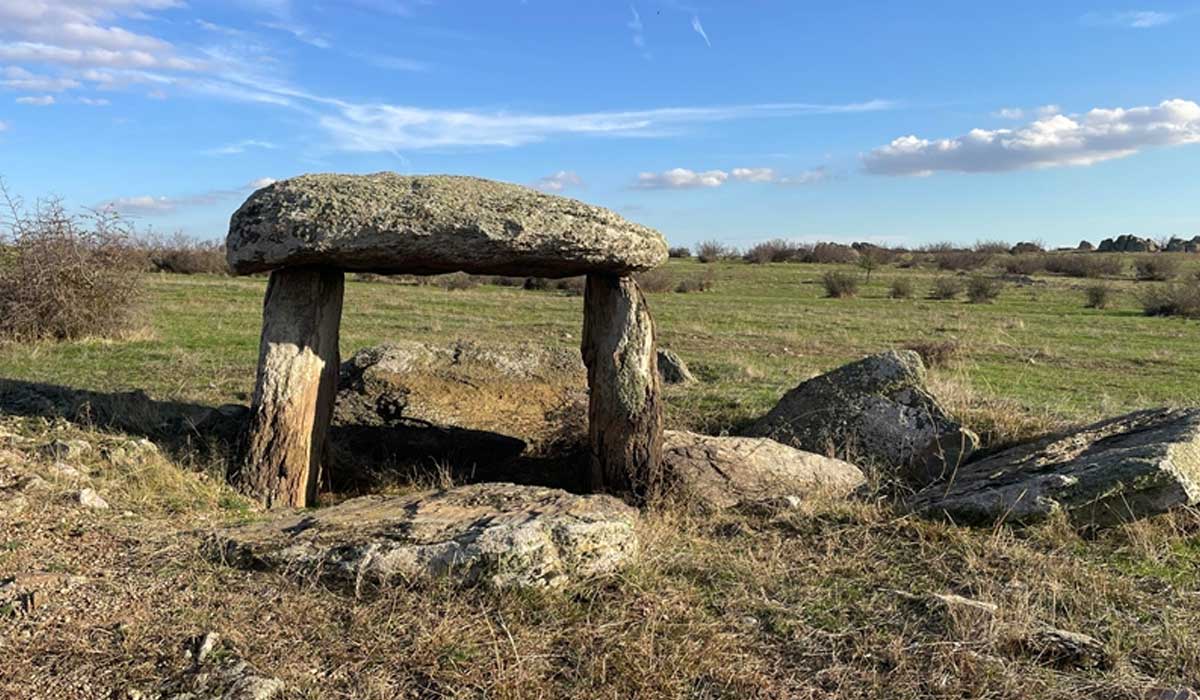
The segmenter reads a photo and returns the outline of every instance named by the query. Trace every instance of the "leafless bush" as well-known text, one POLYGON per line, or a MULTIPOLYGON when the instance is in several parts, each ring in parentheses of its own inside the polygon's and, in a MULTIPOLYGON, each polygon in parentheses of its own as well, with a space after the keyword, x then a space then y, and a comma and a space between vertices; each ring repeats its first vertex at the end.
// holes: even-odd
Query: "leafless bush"
POLYGON ((904 299, 911 298, 914 293, 914 286, 911 280, 906 278, 901 277, 893 279, 889 288, 889 296, 894 299, 904 299))
POLYGON ((1110 305, 1113 294, 1112 288, 1104 284, 1093 284, 1084 289, 1086 301, 1085 306, 1089 308, 1102 309, 1106 308, 1110 305))
POLYGON ((1141 294, 1140 299, 1144 314, 1148 316, 1179 316, 1189 318, 1200 318, 1200 281, 1187 281, 1189 282, 1165 285, 1157 285, 1141 294))
POLYGON ((1008 242, 999 240, 980 240, 975 243, 973 247, 973 252, 984 253, 991 255, 1009 254, 1011 247, 1008 242))
POLYGON ((1121 258, 1115 255, 1100 255, 1088 253, 1080 254, 1048 255, 1045 259, 1045 269, 1049 272, 1067 275, 1071 277, 1088 278, 1098 278, 1108 276, 1118 276, 1124 271, 1124 264, 1121 258))
POLYGON ((447 274, 438 275, 431 278, 432 282, 446 291, 456 291, 468 289, 476 287, 481 284, 481 279, 477 276, 471 275, 464 272, 456 272, 447 274))
POLYGON ((11 220, 4 222, 9 253, 0 264, 0 336, 16 339, 71 339, 89 336, 114 336, 128 329, 133 322, 141 284, 140 272, 145 260, 132 245, 133 229, 114 212, 93 212, 83 215, 68 214, 58 199, 40 203, 33 212, 26 212, 20 201, 10 197, 0 182, 0 191, 7 203, 11 220))
POLYGON ((975 304, 991 303, 998 298, 1003 289, 1003 283, 997 279, 980 275, 971 278, 967 284, 967 297, 969 302, 975 304))
POLYGON ((634 275, 638 285, 645 293, 660 293, 670 291, 674 288, 675 284, 673 277, 665 268, 656 268, 634 275))
POLYGON ((669 258, 690 258, 692 254, 690 248, 683 246, 669 248, 668 252, 669 258))
POLYGON ((950 300, 956 298, 963 292, 964 286, 963 282, 955 277, 944 276, 935 278, 930 295, 930 299, 941 300, 950 300))
POLYGON ((926 366, 932 368, 945 368, 950 367, 957 363, 962 353, 962 345, 958 340, 950 339, 946 340, 917 341, 904 345, 903 348, 916 352, 921 358, 926 366))
POLYGON ((859 253, 850 246, 837 243, 817 243, 803 258, 804 262, 820 264, 852 264, 858 261, 859 253))
POLYGON ((703 263, 710 263, 736 256, 736 252, 732 249, 717 241, 713 240, 710 240, 699 243, 696 249, 698 260, 703 263))
POLYGON ((565 293, 569 296, 579 296, 583 295, 586 284, 586 276, 577 276, 554 281, 554 288, 565 293))
POLYGON ((988 264, 993 257, 993 253, 986 250, 958 250, 939 253, 935 256, 936 265, 939 269, 947 271, 967 271, 980 269, 988 264))
POLYGON ((223 244, 215 241, 201 241, 190 238, 181 233, 177 233, 168 238, 156 237, 145 237, 138 244, 144 249, 151 270, 179 274, 228 274, 229 270, 223 244))
POLYGON ((684 278, 679 281, 675 288, 676 293, 704 292, 711 290, 715 285, 715 274, 711 268, 704 272, 692 275, 684 278))
POLYGON ((857 277, 850 273, 844 272, 832 271, 824 274, 822 278, 822 283, 828 298, 843 298, 856 296, 859 288, 859 283, 857 277))
POLYGON ((792 262, 802 260, 809 251, 805 246, 782 239, 776 239, 754 245, 743 255, 743 259, 750 263, 792 262))
POLYGON ((1010 257, 1002 262, 1002 266, 1007 273, 1017 275, 1032 275, 1044 270, 1046 265, 1045 258, 1039 255, 1023 254, 1018 254, 1010 257))
POLYGON ((1168 281, 1178 276, 1181 266, 1178 258, 1165 254, 1157 254, 1137 259, 1134 264, 1136 279, 1144 281, 1168 281))

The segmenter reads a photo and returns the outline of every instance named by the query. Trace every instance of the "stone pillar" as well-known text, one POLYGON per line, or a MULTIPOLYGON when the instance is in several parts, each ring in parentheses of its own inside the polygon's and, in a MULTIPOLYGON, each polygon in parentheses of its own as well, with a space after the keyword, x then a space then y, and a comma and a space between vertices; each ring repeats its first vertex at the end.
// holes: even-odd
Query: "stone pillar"
POLYGON ((320 471, 326 452, 326 434, 332 416, 339 365, 339 327, 343 301, 344 273, 337 269, 313 267, 280 268, 271 273, 264 302, 259 361, 245 450, 230 479, 240 491, 270 507, 304 507, 315 502, 320 471))
POLYGON ((581 350, 588 374, 589 394, 589 433, 591 452, 589 479, 594 489, 631 493, 640 500, 652 499, 662 488, 662 408, 653 322, 643 295, 632 277, 589 273, 586 282, 581 350))

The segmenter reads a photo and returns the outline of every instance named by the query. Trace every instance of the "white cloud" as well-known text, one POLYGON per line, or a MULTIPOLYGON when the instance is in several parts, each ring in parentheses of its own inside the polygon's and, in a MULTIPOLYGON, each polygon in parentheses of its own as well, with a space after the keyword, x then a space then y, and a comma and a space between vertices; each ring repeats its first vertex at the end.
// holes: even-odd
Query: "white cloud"
POLYGON ((76 80, 68 78, 42 75, 35 74, 19 66, 10 66, 0 72, 3 76, 0 84, 9 89, 39 92, 60 92, 79 87, 80 83, 76 80))
POLYGON ((644 27, 639 14, 634 6, 630 4, 631 18, 627 25, 632 33, 632 39, 634 46, 640 49, 645 49, 644 27))
POLYGON ((40 96, 28 96, 20 97, 15 100, 18 104, 37 106, 49 106, 55 104, 56 100, 52 95, 44 95, 40 96))
POLYGON ((776 172, 771 168, 734 168, 731 172, 732 177, 737 180, 752 182, 772 182, 776 180, 776 172))
POLYGON ((275 144, 268 141, 252 139, 246 139, 241 141, 205 151, 207 153, 211 155, 232 155, 244 153, 246 150, 256 148, 260 149, 273 150, 279 147, 275 144))
POLYGON ((698 172, 683 168, 675 168, 661 173, 643 172, 638 175, 635 187, 641 189, 679 189, 712 188, 721 186, 729 178, 729 174, 721 170, 713 170, 698 172))
POLYGON ((361 152, 391 152, 396 150, 467 146, 516 146, 566 135, 648 137, 669 134, 689 125, 741 119, 853 113, 892 109, 892 103, 880 100, 857 104, 827 105, 793 103, 748 105, 721 107, 668 108, 620 112, 600 112, 556 115, 442 110, 383 104, 366 105, 324 100, 337 108, 337 113, 321 116, 318 123, 332 135, 337 146, 345 150, 361 152))
POLYGON ((263 22, 262 26, 284 32, 289 34, 299 41, 317 48, 328 49, 332 47, 332 43, 328 40, 304 26, 287 21, 274 21, 272 22, 263 22))
POLYGON ((960 137, 928 140, 912 135, 901 137, 865 155, 863 161, 866 172, 884 175, 928 175, 937 171, 974 172, 993 172, 1072 165, 1083 166, 1130 155, 1149 148, 1200 143, 1200 103, 1174 98, 1152 107, 1094 109, 1080 116, 1056 114, 1039 119, 1020 129, 974 130, 960 137))
POLYGON ((257 190, 275 183, 278 180, 268 177, 263 177, 252 181, 246 185, 246 189, 253 190, 257 190))
POLYGON ((782 185, 793 185, 800 186, 816 184, 830 179, 830 174, 824 166, 819 166, 812 169, 788 176, 781 177, 775 180, 776 183, 782 185))
POLYGON ((383 69, 406 72, 424 72, 429 70, 429 64, 424 62, 406 58, 386 55, 357 53, 352 53, 351 55, 370 64, 383 69))
POLYGON ((553 174, 540 178, 533 186, 538 189, 549 192, 560 192, 567 188, 582 186, 583 182, 579 175, 572 171, 561 170, 553 174))
POLYGON ((184 207, 209 205, 231 198, 244 195, 247 191, 259 189, 275 182, 275 179, 263 177, 239 187, 227 189, 216 189, 201 193, 176 197, 143 195, 117 198, 102 203, 95 208, 102 210, 110 210, 127 215, 158 216, 171 214, 184 207))
POLYGON ((82 104, 90 106, 106 106, 110 105, 110 100, 103 98, 95 98, 81 97, 77 100, 82 104))
POLYGON ((1087 13, 1080 19, 1083 23, 1093 25, 1117 26, 1134 29, 1146 29, 1164 26, 1178 19, 1178 14, 1151 10, 1134 10, 1108 13, 1087 13))
POLYGON ((1053 104, 1049 104, 1037 108, 1036 112, 1039 117, 1048 117, 1056 115, 1062 112, 1061 108, 1057 105, 1053 104))
POLYGON ((1024 118, 1025 114, 1024 110, 1020 108, 1003 108, 994 113, 994 116, 1004 119, 1013 120, 1019 120, 1024 118))
POLYGON ((142 196, 124 197, 111 200, 103 204, 99 209, 111 209, 123 214, 164 214, 173 212, 179 207, 179 200, 166 197, 154 197, 146 195, 142 196))
POLYGON ((1 121, 0 122, 0 133, 9 129, 9 125, 7 122, 1 121))
POLYGON ((701 36, 709 48, 712 46, 708 36, 703 27, 698 16, 693 16, 691 22, 691 26, 694 32, 695 32, 701 36))

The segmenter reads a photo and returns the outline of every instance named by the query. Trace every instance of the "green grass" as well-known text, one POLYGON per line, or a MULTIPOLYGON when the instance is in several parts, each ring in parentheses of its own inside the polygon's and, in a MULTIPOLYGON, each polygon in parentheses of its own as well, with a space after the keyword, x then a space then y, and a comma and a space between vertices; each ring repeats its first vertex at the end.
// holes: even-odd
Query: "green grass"
MULTIPOLYGON (((768 409, 783 392, 801 380, 866 354, 912 342, 955 338, 963 345, 966 360, 953 373, 977 395, 1010 399, 1034 413, 1078 420, 1154 405, 1195 402, 1200 393, 1200 353, 1195 352, 1196 321, 1141 316, 1137 292, 1157 283, 1114 280, 1115 303, 1106 310, 1084 308, 1084 280, 1039 275, 1035 287, 1007 286, 994 305, 926 299, 936 272, 888 267, 875 272, 856 298, 826 299, 819 279, 831 266, 795 264, 702 263, 671 260, 668 273, 683 279, 712 268, 717 282, 713 291, 685 294, 666 292, 648 295, 662 345, 678 351, 704 381, 700 386, 670 395, 670 422, 713 430, 732 429, 768 409), (899 275, 913 280, 916 290, 914 299, 888 299, 890 282, 899 275)), ((146 331, 127 340, 0 346, 0 376, 106 391, 142 388, 156 397, 207 403, 246 402, 252 389, 265 278, 147 275, 146 331)), ((487 342, 527 341, 572 348, 578 345, 582 310, 581 297, 485 285, 466 290, 350 280, 347 284, 341 346, 343 356, 370 344, 401 338, 442 342, 462 337, 487 342)))

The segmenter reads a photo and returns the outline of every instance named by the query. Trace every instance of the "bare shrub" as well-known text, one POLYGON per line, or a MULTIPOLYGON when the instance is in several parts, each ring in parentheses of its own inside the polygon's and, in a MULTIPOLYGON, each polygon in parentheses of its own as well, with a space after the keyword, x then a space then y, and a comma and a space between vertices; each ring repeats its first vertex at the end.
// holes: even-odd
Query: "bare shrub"
POLYGON ((468 274, 464 272, 456 272, 440 275, 431 278, 434 284, 443 289, 449 291, 458 291, 478 287, 481 283, 480 277, 468 274))
POLYGON ((643 292, 650 293, 659 293, 671 291, 675 285, 672 275, 664 268, 656 268, 635 274, 635 280, 643 292))
POLYGON ((1139 298, 1145 315, 1150 316, 1178 316, 1188 318, 1200 318, 1200 282, 1190 281, 1185 283, 1158 285, 1142 293, 1139 298))
POLYGON ((682 246, 668 248, 668 256, 671 258, 683 259, 690 258, 692 255, 690 248, 682 246))
POLYGON ((1061 274, 1072 277, 1085 278, 1097 278, 1109 276, 1119 276, 1124 271, 1124 264, 1121 258, 1115 255, 1101 255, 1085 253, 1081 254, 1048 255, 1045 260, 1045 269, 1049 272, 1061 274))
POLYGON ((735 255, 734 251, 730 248, 715 240, 709 240, 700 243, 696 248, 697 256, 698 260, 703 263, 710 263, 729 258, 735 255))
POLYGON ((708 291, 715 286, 715 274, 711 268, 702 273, 695 274, 680 280, 675 288, 675 292, 680 293, 703 292, 708 291))
POLYGON ((742 257, 748 262, 760 264, 774 262, 789 262, 802 260, 808 251, 804 246, 781 239, 777 239, 753 245, 742 257))
POLYGON ((914 294, 914 286, 911 280, 906 278, 896 278, 892 280, 889 289, 889 297, 895 299, 904 299, 911 298, 914 294))
POLYGON ((1181 266, 1178 258, 1164 254, 1155 254, 1155 255, 1136 259, 1134 265, 1136 279, 1144 281, 1166 281, 1176 278, 1179 274, 1181 266))
POLYGON ((1044 256, 1029 254, 1018 254, 1005 259, 1002 264, 1003 268, 1007 273, 1017 275, 1032 275, 1045 270, 1046 263, 1044 256))
POLYGON ((1104 284, 1092 284, 1085 288, 1084 292, 1086 301, 1084 305, 1088 308, 1104 309, 1109 307, 1113 293, 1112 288, 1104 284))
POLYGON ((228 274, 229 270, 223 243, 214 241, 201 241, 190 238, 181 233, 177 233, 169 238, 149 237, 142 239, 140 244, 145 250, 151 270, 179 274, 228 274))
POLYGON ((539 277, 529 277, 524 279, 522 286, 523 289, 531 291, 543 291, 551 289, 551 279, 539 277))
POLYGON ((92 212, 84 215, 69 215, 58 199, 40 203, 32 213, 25 211, 20 201, 10 197, 0 182, 0 191, 7 201, 11 218, 6 224, 9 253, 0 265, 0 336, 16 339, 71 339, 89 336, 115 336, 132 326, 141 287, 141 272, 146 259, 133 247, 133 228, 113 211, 92 212))
POLYGON ((985 250, 958 250, 935 254, 935 261, 938 268, 947 271, 967 271, 980 269, 988 264, 993 257, 993 253, 985 250))
POLYGON ((964 285, 962 281, 955 277, 943 276, 935 278, 930 295, 930 299, 941 300, 949 300, 954 299, 960 295, 964 289, 964 285))
POLYGON ((957 363, 962 354, 963 348, 961 343, 953 338, 945 340, 915 341, 901 347, 915 352, 919 355, 926 366, 932 368, 945 368, 950 367, 957 363))
POLYGON ((577 276, 556 280, 554 284, 554 288, 565 293, 569 296, 579 296, 583 295, 586 284, 586 276, 577 276))
POLYGON ((851 273, 835 271, 831 271, 824 274, 822 278, 822 282, 827 297, 834 298, 844 298, 856 296, 858 292, 859 286, 858 278, 851 273))
POLYGON ((1003 283, 997 279, 980 275, 975 275, 968 281, 966 290, 968 301, 973 304, 992 303, 998 298, 1003 289, 1003 283))
POLYGON ((837 243, 818 243, 804 256, 803 262, 822 264, 855 264, 860 254, 850 246, 837 243))
POLYGON ((974 244, 973 249, 974 252, 996 255, 1008 254, 1012 248, 1008 242, 1000 240, 979 240, 974 244))

